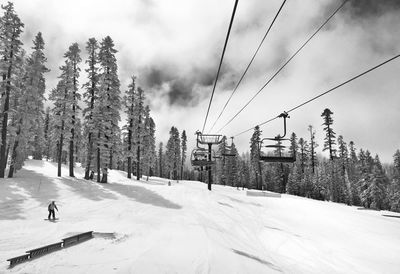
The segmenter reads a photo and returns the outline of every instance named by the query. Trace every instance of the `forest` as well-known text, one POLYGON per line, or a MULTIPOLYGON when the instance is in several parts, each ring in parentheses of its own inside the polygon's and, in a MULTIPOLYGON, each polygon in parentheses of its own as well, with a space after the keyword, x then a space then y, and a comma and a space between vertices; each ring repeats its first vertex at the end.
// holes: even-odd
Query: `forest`
MULTIPOLYGON (((116 56, 117 52, 114 42, 109 36, 99 39, 89 37, 83 49, 77 42, 65 47, 64 64, 59 67, 58 82, 55 87, 46 87, 47 59, 44 52, 45 42, 40 31, 34 38, 29 50, 25 50, 21 38, 24 26, 14 9, 13 3, 9 2, 2 9, 0 20, 1 90, 1 115, 0 178, 12 178, 28 157, 39 160, 53 161, 58 163, 57 175, 61 177, 61 164, 69 166, 69 176, 74 177, 74 169, 78 164, 85 169, 85 179, 108 183, 108 169, 126 170, 128 178, 147 176, 156 176, 177 180, 194 180, 207 181, 206 169, 196 169, 190 166, 188 154, 186 131, 171 126, 168 143, 155 142, 156 123, 152 117, 145 90, 139 86, 137 78, 133 73, 127 90, 121 90, 116 56), (88 56, 85 61, 80 57, 83 50, 88 56), (84 83, 78 82, 82 74, 86 76, 84 83), (47 99, 50 106, 45 108, 47 99)), ((260 151, 261 130, 257 125, 249 142, 249 152, 240 153, 233 142, 224 137, 222 142, 216 149, 216 164, 212 167, 213 183, 243 188, 266 190, 381 210, 400 211, 400 149, 394 152, 392 164, 382 165, 378 155, 372 155, 368 149, 357 148, 353 141, 346 142, 342 135, 336 136, 334 131, 333 112, 327 108, 320 113, 325 137, 321 148, 329 152, 328 158, 318 154, 316 149, 319 145, 315 137, 316 127, 308 126, 309 136, 301 137, 291 133, 287 152, 297 159, 294 163, 262 163, 259 158, 266 152, 260 151)), ((280 155, 282 150, 278 144, 276 151, 268 152, 272 155, 280 155)))

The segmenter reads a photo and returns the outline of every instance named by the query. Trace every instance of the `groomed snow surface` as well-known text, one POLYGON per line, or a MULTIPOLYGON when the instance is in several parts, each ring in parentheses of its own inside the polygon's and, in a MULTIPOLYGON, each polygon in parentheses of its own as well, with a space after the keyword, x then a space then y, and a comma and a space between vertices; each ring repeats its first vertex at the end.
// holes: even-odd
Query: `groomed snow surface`
POLYGON ((76 168, 76 178, 68 178, 67 168, 62 169, 64 177, 56 178, 56 165, 45 161, 30 160, 14 179, 0 179, 0 273, 151 273, 380 273, 400 273, 400 218, 381 216, 399 213, 363 210, 341 204, 319 201, 283 194, 281 198, 247 196, 245 191, 234 188, 214 185, 211 193, 203 183, 187 181, 172 182, 168 187, 168 180, 153 177, 147 182, 126 178, 126 173, 112 170, 109 175, 110 184, 100 184, 83 180, 83 169, 76 168), (28 250, 57 242, 67 236, 92 230, 96 233, 93 239, 17 265, 9 269, 7 259, 24 254, 28 250), (44 221, 47 216, 47 204, 54 199, 60 211, 55 215, 60 218, 58 222, 44 221))

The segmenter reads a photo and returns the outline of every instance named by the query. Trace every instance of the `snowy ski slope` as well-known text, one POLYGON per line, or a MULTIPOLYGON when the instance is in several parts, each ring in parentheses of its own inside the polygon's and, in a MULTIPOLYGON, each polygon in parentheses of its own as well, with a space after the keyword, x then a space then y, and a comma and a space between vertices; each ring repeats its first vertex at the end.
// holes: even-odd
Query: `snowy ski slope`
POLYGON ((280 198, 246 196, 246 191, 216 185, 210 193, 203 183, 184 181, 167 186, 168 180, 155 178, 145 181, 127 180, 125 172, 111 171, 109 176, 110 184, 99 184, 82 180, 84 170, 76 168, 76 179, 67 177, 67 168, 63 169, 64 178, 56 178, 56 164, 43 161, 30 160, 14 179, 0 179, 0 273, 182 273, 394 273, 400 273, 400 218, 383 217, 382 214, 395 215, 395 213, 363 210, 344 205, 285 195, 280 198), (24 254, 28 250, 56 242, 67 236, 91 230, 95 231, 95 238, 85 242, 18 265, 8 270, 6 259, 24 254), (55 223, 43 220, 47 215, 47 204, 54 199, 60 211, 55 215, 61 219, 55 223))

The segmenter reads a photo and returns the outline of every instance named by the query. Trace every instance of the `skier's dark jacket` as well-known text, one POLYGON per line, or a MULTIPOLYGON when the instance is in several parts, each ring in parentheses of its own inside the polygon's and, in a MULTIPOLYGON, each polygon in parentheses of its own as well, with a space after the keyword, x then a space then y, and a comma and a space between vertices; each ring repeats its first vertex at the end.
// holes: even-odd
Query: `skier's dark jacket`
POLYGON ((57 206, 53 203, 50 203, 48 206, 48 210, 50 211, 56 209, 57 209, 58 212, 58 210, 57 206))

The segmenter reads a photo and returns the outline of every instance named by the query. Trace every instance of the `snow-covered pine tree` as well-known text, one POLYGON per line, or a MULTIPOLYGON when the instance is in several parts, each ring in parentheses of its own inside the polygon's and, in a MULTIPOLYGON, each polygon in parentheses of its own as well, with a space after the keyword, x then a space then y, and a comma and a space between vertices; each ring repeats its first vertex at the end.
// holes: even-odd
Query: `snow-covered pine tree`
POLYGON ((298 143, 299 147, 299 155, 298 153, 300 165, 302 173, 304 174, 309 158, 308 159, 309 147, 307 141, 302 138, 300 138, 298 143))
POLYGON ((318 144, 316 143, 315 136, 316 133, 312 125, 309 125, 308 130, 309 128, 310 136, 310 147, 309 156, 312 174, 316 173, 315 172, 315 168, 317 164, 316 148, 318 147, 318 144))
POLYGON ((290 137, 289 139, 290 143, 289 150, 288 149, 289 154, 293 156, 294 158, 298 158, 297 157, 298 148, 297 135, 293 132, 290 137))
MULTIPOLYGON (((88 81, 82 86, 86 89, 83 94, 84 101, 86 106, 83 110, 84 123, 86 143, 87 145, 86 151, 85 172, 85 178, 87 181, 90 177, 90 174, 93 169, 92 167, 94 158, 95 151, 97 151, 94 146, 94 141, 97 137, 96 133, 98 133, 95 128, 95 122, 93 114, 99 96, 98 91, 99 93, 99 65, 98 54, 99 46, 97 40, 94 38, 90 38, 86 45, 86 50, 88 54, 88 58, 85 62, 89 68, 84 69, 88 76, 88 81)), ((97 120, 97 125, 99 122, 97 120)))
POLYGON ((143 154, 143 164, 144 170, 147 175, 147 181, 149 176, 153 176, 155 163, 156 154, 155 139, 155 125, 154 121, 150 115, 150 108, 148 105, 145 107, 144 118, 144 125, 143 148, 142 146, 143 154))
POLYGON ((171 178, 175 180, 178 179, 178 173, 180 169, 181 159, 180 135, 178 130, 177 128, 173 126, 169 132, 170 136, 166 147, 166 159, 168 174, 168 178, 171 178))
POLYGON ((126 146, 127 168, 127 178, 131 178, 132 170, 132 159, 137 152, 134 152, 133 135, 134 127, 135 113, 134 108, 135 110, 136 84, 136 76, 131 76, 131 82, 128 86, 128 90, 126 92, 123 100, 125 108, 125 112, 127 117, 127 123, 124 128, 126 131, 126 146))
POLYGON ((25 77, 25 53, 22 49, 20 53, 20 58, 16 59, 18 63, 15 67, 16 73, 18 76, 18 81, 15 81, 15 85, 12 93, 10 96, 10 116, 9 114, 10 121, 8 127, 8 132, 7 136, 8 142, 6 157, 7 159, 9 154, 11 154, 9 172, 8 177, 12 179, 14 171, 22 167, 23 162, 26 158, 29 147, 28 143, 30 138, 29 132, 35 120, 29 121, 26 120, 34 117, 29 115, 30 106, 33 106, 29 102, 29 95, 26 91, 24 79, 25 77))
POLYGON ((238 152, 234 143, 232 142, 229 153, 230 154, 235 156, 230 156, 226 158, 227 166, 227 184, 238 188, 239 186, 239 179, 238 168, 239 170, 238 163, 238 152))
POLYGON ((30 145, 34 148, 33 154, 35 159, 41 159, 45 140, 43 109, 44 103, 45 82, 44 73, 49 71, 45 65, 47 60, 44 54, 44 42, 40 31, 36 36, 33 42, 34 46, 32 47, 33 51, 26 61, 24 69, 20 71, 21 79, 20 87, 21 91, 19 95, 16 112, 19 117, 18 120, 17 138, 14 142, 13 146, 11 163, 9 173, 9 177, 13 176, 14 169, 18 170, 27 156, 20 152, 28 150, 30 140, 34 143, 30 145))
POLYGON ((359 175, 357 171, 358 159, 354 142, 350 140, 348 149, 349 153, 348 168, 348 177, 350 185, 351 200, 351 204, 354 205, 360 205, 360 188, 359 188, 357 183, 359 180, 359 175))
POLYGON ((261 140, 261 132, 259 126, 256 126, 253 134, 250 141, 250 157, 251 169, 255 175, 256 185, 256 189, 261 189, 263 184, 262 177, 262 173, 260 160, 260 156, 259 143, 261 140))
POLYGON ((97 160, 100 164, 102 171, 101 183, 107 183, 108 179, 108 169, 111 168, 113 153, 116 142, 117 143, 115 139, 118 138, 120 115, 119 111, 121 107, 120 98, 120 82, 117 73, 118 69, 115 55, 118 51, 114 48, 114 44, 112 38, 107 35, 100 44, 99 57, 100 70, 99 77, 99 98, 97 106, 94 111, 97 113, 93 115, 96 120, 95 124, 99 126, 97 140, 98 138, 97 156, 97 160))
POLYGON ((182 181, 184 178, 184 168, 186 159, 187 145, 187 139, 186 132, 187 131, 183 130, 181 136, 181 147, 182 151, 181 154, 182 156, 181 169, 180 176, 182 181))
POLYGON ((326 133, 326 135, 324 139, 325 140, 324 144, 323 151, 328 150, 329 150, 329 155, 331 160, 333 160, 336 155, 336 150, 334 147, 335 143, 336 145, 335 137, 335 133, 332 128, 333 121, 332 116, 333 112, 330 109, 326 108, 321 115, 321 117, 323 117, 324 122, 323 124, 324 128, 323 128, 326 133))
POLYGON ((44 128, 44 138, 45 142, 44 155, 45 156, 47 161, 50 159, 51 155, 51 149, 50 130, 50 107, 47 107, 45 111, 44 128))
POLYGON ((136 158, 135 163, 136 161, 136 177, 138 181, 141 177, 142 173, 141 169, 141 165, 143 146, 143 140, 145 133, 146 135, 144 122, 145 120, 145 109, 144 102, 145 98, 144 91, 141 87, 138 87, 136 93, 135 92, 133 115, 133 137, 134 151, 136 158))
POLYGON ((300 184, 302 180, 303 174, 301 169, 301 165, 299 160, 297 160, 293 166, 290 172, 288 182, 286 186, 286 193, 294 195, 300 195, 301 191, 300 184))
POLYGON ((393 164, 394 171, 393 178, 390 185, 389 199, 390 205, 390 210, 398 212, 400 212, 400 150, 396 150, 395 154, 393 156, 394 163, 393 164))
POLYGON ((159 173, 158 176, 160 177, 164 177, 165 167, 165 162, 163 148, 163 143, 161 142, 159 143, 158 156, 159 173))
POLYGON ((71 123, 70 123, 72 115, 71 97, 72 93, 71 92, 73 83, 72 80, 72 68, 70 63, 67 60, 64 65, 60 67, 61 72, 60 79, 56 87, 50 92, 49 99, 53 102, 54 106, 52 110, 54 126, 52 128, 51 138, 54 140, 57 140, 56 147, 57 145, 57 159, 58 167, 57 176, 61 178, 61 167, 65 142, 65 140, 69 140, 71 132, 71 123))
POLYGON ((226 138, 227 137, 223 136, 221 142, 218 146, 218 155, 222 156, 216 160, 215 174, 215 183, 218 184, 226 185, 227 183, 227 166, 226 157, 223 157, 222 155, 227 153, 227 147, 226 138))
POLYGON ((0 5, 4 12, 0 19, 1 28, 0 29, 0 73, 2 77, 2 81, 0 86, 1 98, 1 103, 0 107, 1 115, 1 123, 0 166, 0 178, 4 178, 7 161, 7 154, 6 149, 9 144, 7 142, 7 135, 11 96, 16 84, 15 81, 19 78, 16 74, 17 71, 15 66, 18 64, 18 58, 22 49, 22 42, 19 40, 24 26, 14 9, 14 3, 9 2, 5 5, 0 5))
POLYGON ((78 116, 78 110, 81 108, 78 106, 78 102, 80 99, 80 95, 78 92, 78 81, 80 70, 79 66, 78 66, 81 61, 80 53, 81 51, 77 43, 73 43, 68 50, 64 55, 64 57, 69 64, 71 68, 71 87, 70 85, 71 90, 69 91, 71 94, 69 97, 70 102, 69 104, 71 108, 71 115, 70 119, 67 123, 71 123, 70 128, 71 132, 69 140, 69 176, 74 178, 74 151, 75 147, 74 143, 75 139, 76 124, 76 120, 78 116))

